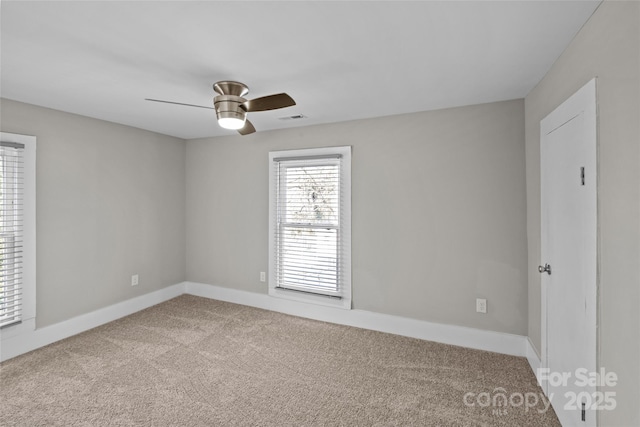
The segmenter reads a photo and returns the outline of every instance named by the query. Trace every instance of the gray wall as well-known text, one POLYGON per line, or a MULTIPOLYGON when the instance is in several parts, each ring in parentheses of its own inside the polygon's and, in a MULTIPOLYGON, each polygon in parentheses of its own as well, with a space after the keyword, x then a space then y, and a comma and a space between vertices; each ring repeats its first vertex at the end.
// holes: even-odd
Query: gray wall
POLYGON ((269 150, 346 145, 353 146, 352 177, 353 308, 432 321, 524 335, 527 329, 524 115, 522 99, 460 108, 259 133, 244 137, 231 136, 187 141, 187 236, 186 240, 187 280, 266 294, 266 284, 259 282, 259 271, 268 271, 268 154, 269 150), (488 298, 488 313, 484 315, 475 312, 475 297, 488 298))
POLYGON ((185 146, 182 140, 116 124, 8 100, 1 100, 1 131, 37 136, 37 326, 42 327, 183 281, 185 269, 184 254, 184 229, 185 146), (131 274, 140 275, 140 284, 136 287, 130 287, 131 274))
POLYGON ((599 237, 600 259, 599 320, 599 365, 617 373, 620 379, 619 384, 614 390, 617 394, 617 410, 600 412, 602 425, 640 425, 640 414, 638 404, 640 400, 640 247, 640 187, 640 128, 640 62, 640 3, 606 1, 598 9, 541 82, 525 99, 527 172, 527 221, 529 268, 529 336, 537 349, 541 349, 540 314, 540 278, 535 268, 541 262, 540 255, 540 188, 539 121, 593 77, 598 77, 597 88, 599 115, 599 237))

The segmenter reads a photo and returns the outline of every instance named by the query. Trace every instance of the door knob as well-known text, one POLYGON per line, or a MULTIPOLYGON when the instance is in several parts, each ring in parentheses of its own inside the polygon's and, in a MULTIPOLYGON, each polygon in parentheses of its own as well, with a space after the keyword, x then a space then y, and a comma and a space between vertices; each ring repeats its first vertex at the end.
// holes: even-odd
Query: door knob
POLYGON ((542 273, 546 272, 547 273, 550 275, 551 275, 551 266, 548 264, 546 262, 544 266, 539 266, 538 269, 539 272, 542 273))

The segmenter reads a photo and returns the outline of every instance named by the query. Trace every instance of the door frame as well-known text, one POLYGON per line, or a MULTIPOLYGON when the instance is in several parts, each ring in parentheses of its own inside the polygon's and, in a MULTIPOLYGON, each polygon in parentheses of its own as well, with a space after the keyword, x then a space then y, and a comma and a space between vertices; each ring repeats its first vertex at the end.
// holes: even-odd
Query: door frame
MULTIPOLYGON (((546 155, 545 140, 546 136, 582 113, 585 125, 589 130, 587 134, 585 143, 592 144, 595 179, 596 204, 595 221, 596 252, 595 257, 596 267, 594 280, 590 281, 588 293, 588 322, 593 328, 593 342, 587 343, 593 352, 594 370, 598 367, 599 338, 598 334, 599 316, 599 300, 598 291, 600 284, 600 254, 599 217, 598 213, 599 209, 598 190, 599 185, 598 150, 597 104, 596 99, 597 79, 593 78, 586 84, 543 119, 540 123, 540 181, 541 189, 540 200, 541 204, 540 243, 540 258, 543 256, 542 236, 545 218, 546 205, 543 192, 544 168, 546 155)), ((541 368, 548 368, 547 299, 547 282, 541 279, 541 368)), ((548 396, 549 383, 545 381, 541 385, 545 394, 548 396)), ((548 260, 540 259, 540 265, 550 261, 548 260)))

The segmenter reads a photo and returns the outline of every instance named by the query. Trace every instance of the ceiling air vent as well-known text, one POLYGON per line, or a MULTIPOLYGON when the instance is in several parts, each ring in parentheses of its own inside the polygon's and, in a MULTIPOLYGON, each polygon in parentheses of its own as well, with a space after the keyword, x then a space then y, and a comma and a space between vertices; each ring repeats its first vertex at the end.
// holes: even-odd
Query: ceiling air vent
POLYGON ((302 114, 296 114, 296 115, 281 117, 280 116, 279 120, 295 120, 304 119, 308 117, 302 114))

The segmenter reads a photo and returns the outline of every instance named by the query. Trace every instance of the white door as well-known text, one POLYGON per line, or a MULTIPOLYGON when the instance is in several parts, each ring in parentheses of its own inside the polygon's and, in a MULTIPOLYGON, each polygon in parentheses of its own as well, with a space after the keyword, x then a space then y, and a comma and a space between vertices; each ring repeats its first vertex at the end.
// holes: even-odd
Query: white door
POLYGON ((548 368, 543 385, 563 426, 596 426, 595 409, 598 405, 595 384, 584 380, 596 372, 597 239, 596 158, 596 89, 595 78, 541 121, 541 209, 542 338, 543 368, 548 368))

